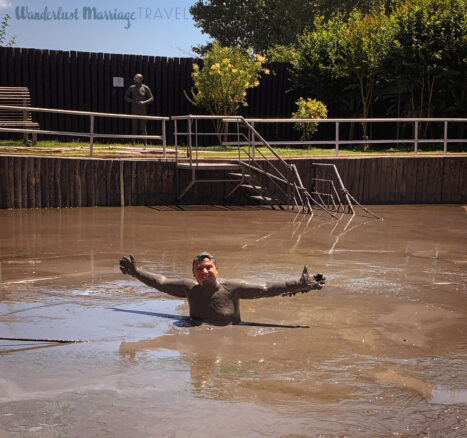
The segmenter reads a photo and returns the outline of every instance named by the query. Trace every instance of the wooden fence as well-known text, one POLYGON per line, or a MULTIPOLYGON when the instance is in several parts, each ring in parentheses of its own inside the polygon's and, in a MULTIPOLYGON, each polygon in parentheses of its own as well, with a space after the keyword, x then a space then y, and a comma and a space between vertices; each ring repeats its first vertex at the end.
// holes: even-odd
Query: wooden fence
MULTIPOLYGON (((200 109, 192 106, 185 96, 183 91, 189 92, 193 85, 191 75, 194 58, 174 58, 133 55, 13 48, 0 47, 0 86, 25 86, 29 88, 31 96, 31 106, 49 108, 114 113, 129 113, 129 104, 124 101, 124 94, 128 86, 133 84, 134 73, 143 73, 144 83, 150 87, 155 97, 154 103, 149 106, 148 115, 166 116, 203 113, 200 109), (113 87, 113 77, 124 77, 124 87, 113 87)), ((259 87, 248 91, 249 106, 242 111, 245 116, 266 117, 289 117, 295 109, 294 101, 298 98, 295 94, 286 91, 290 88, 286 64, 275 63, 270 66, 274 74, 264 77, 259 87)), ((89 129, 87 118, 64 116, 53 114, 38 114, 36 120, 44 130, 81 132, 89 129)), ((122 123, 118 120, 98 120, 96 124, 96 132, 115 134, 125 134, 131 131, 130 122, 122 123)), ((170 127, 167 132, 172 133, 170 127)))
MULTIPOLYGON (((188 172, 177 174, 174 162, 142 160, 117 160, 0 156, 0 208, 82 207, 89 206, 120 206, 122 197, 121 186, 125 205, 164 205, 176 203, 177 188, 185 187, 189 178, 188 172)), ((330 163, 336 165, 346 186, 354 197, 363 204, 454 203, 467 203, 466 182, 466 171, 467 157, 379 157, 375 158, 344 158, 334 159, 326 158, 287 160, 296 164, 305 186, 310 189, 312 185, 312 178, 327 176, 313 162, 330 163)), ((206 190, 206 184, 196 185, 183 199, 183 204, 223 204, 225 195, 233 185, 217 184, 206 190)), ((228 203, 235 205, 247 204, 247 200, 238 192, 228 203)), ((217 174, 218 179, 226 178, 224 174, 217 174)))

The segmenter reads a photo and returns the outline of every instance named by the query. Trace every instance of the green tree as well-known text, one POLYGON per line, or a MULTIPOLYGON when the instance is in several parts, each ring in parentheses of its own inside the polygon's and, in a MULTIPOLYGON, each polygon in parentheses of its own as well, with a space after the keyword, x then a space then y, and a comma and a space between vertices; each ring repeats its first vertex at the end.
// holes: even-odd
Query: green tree
POLYGON ((397 97, 405 99, 402 111, 403 115, 409 116, 432 117, 434 104, 445 114, 452 113, 458 116, 465 112, 466 88, 466 65, 465 58, 467 38, 466 34, 467 10, 465 0, 408 0, 394 10, 393 17, 397 24, 397 30, 387 66, 390 88, 397 97))
MULTIPOLYGON (((277 45, 287 46, 296 42, 296 37, 312 24, 315 17, 321 15, 329 17, 336 12, 349 13, 352 9, 357 8, 363 12, 368 12, 378 8, 383 4, 389 6, 397 0, 246 0, 198 0, 190 9, 197 27, 224 46, 251 48, 257 53, 265 54, 277 45)), ((204 48, 200 47, 201 53, 204 48)))
MULTIPOLYGON (((325 102, 328 107, 340 108, 340 112, 349 115, 355 116, 357 112, 364 118, 369 117, 375 89, 379 84, 384 65, 393 42, 395 31, 393 19, 385 13, 384 9, 365 15, 354 9, 347 18, 340 14, 334 16, 326 21, 322 18, 315 20, 313 30, 302 35, 298 39, 297 53, 292 76, 295 88, 307 89, 307 95, 313 95, 325 102)), ((364 138, 367 138, 367 126, 363 123, 364 138)))
POLYGON ((11 17, 7 14, 5 14, 0 23, 0 47, 11 47, 15 44, 16 36, 12 36, 8 41, 7 37, 7 28, 9 24, 9 21, 11 17))
MULTIPOLYGON (((269 70, 264 67, 265 58, 259 55, 254 56, 253 52, 243 50, 239 47, 222 47, 218 42, 214 42, 212 46, 203 56, 201 68, 197 63, 193 65, 192 77, 194 84, 194 89, 192 88, 189 95, 185 92, 187 98, 194 105, 203 108, 213 115, 234 115, 240 107, 247 106, 247 89, 258 86, 262 74, 269 74, 269 70)), ((220 133, 221 120, 219 120, 215 130, 220 133)))
MULTIPOLYGON (((388 16, 382 11, 364 15, 355 10, 351 14, 345 25, 341 28, 340 37, 340 46, 336 64, 333 68, 334 74, 356 84, 360 94, 361 114, 363 118, 368 118, 370 114, 370 109, 373 102, 375 89, 382 76, 384 66, 393 43, 396 30, 392 16, 388 16)), ((363 137, 367 139, 367 124, 363 122, 363 137)))
POLYGON ((356 88, 349 83, 342 74, 337 74, 339 67, 339 55, 341 48, 340 34, 345 23, 343 15, 338 14, 327 21, 322 17, 317 17, 314 22, 312 30, 299 36, 296 50, 291 47, 282 49, 285 56, 290 55, 291 69, 291 79, 292 85, 302 96, 315 97, 326 104, 331 113, 340 116, 351 115, 357 97, 356 88))

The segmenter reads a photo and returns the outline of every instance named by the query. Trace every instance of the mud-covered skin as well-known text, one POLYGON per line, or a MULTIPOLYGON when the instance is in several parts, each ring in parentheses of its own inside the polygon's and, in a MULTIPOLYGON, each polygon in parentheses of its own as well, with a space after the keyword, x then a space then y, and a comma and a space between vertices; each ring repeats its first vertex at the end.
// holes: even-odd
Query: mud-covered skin
POLYGON ((309 275, 306 266, 299 280, 285 281, 262 284, 255 284, 246 282, 220 279, 213 282, 206 282, 201 285, 190 279, 168 279, 162 275, 150 273, 137 267, 134 258, 130 254, 130 257, 123 257, 120 262, 120 268, 122 273, 133 276, 149 286, 173 296, 188 299, 191 318, 197 320, 207 320, 237 323, 241 321, 239 299, 251 299, 278 296, 291 296, 297 293, 304 293, 316 289, 321 289, 325 282, 325 277, 321 274, 309 275))

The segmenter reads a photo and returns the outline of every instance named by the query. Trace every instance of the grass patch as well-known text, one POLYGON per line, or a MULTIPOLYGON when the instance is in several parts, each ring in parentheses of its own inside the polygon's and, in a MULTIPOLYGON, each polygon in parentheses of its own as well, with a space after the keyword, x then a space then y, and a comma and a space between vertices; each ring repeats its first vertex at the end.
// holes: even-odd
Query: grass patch
MULTIPOLYGON (((71 156, 84 157, 90 155, 89 143, 77 141, 64 142, 53 140, 40 140, 36 145, 20 140, 0 140, 0 154, 38 155, 43 156, 71 156)), ((145 147, 142 143, 134 145, 130 143, 97 143, 93 144, 93 156, 98 157, 163 157, 163 150, 161 145, 149 145, 145 147)), ((393 146, 371 145, 364 152, 363 145, 346 145, 340 147, 339 156, 382 155, 402 155, 413 154, 413 146, 393 148, 393 146)), ((314 156, 335 156, 335 147, 318 147, 314 146, 298 148, 283 146, 275 146, 276 152, 283 158, 314 156)), ((218 158, 233 159, 238 158, 238 147, 231 145, 226 146, 211 146, 198 148, 197 157, 202 158, 218 158)), ((419 154, 443 154, 442 144, 438 147, 431 145, 419 145, 419 154)), ((457 146, 450 145, 449 154, 460 153, 466 153, 464 143, 457 146)), ((273 153, 264 147, 257 147, 257 159, 263 154, 267 157, 273 157, 273 153)), ((186 146, 178 146, 179 157, 187 157, 187 151, 186 146)), ((167 146, 167 157, 175 156, 175 146, 167 146)), ((244 152, 239 156, 244 159, 248 156, 244 152)), ((197 153, 193 147, 193 157, 197 153)))

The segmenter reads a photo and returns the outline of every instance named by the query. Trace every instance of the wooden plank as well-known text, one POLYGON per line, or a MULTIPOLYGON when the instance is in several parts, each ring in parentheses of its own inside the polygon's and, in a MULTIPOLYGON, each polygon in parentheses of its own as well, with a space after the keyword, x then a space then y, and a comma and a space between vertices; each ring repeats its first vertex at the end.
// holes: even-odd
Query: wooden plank
POLYGON ((358 188, 358 196, 357 200, 361 203, 364 204, 365 179, 365 171, 367 163, 365 162, 368 160, 359 159, 358 162, 359 163, 358 168, 358 177, 359 181, 358 188))
POLYGON ((384 193, 385 191, 383 203, 394 204, 393 179, 393 175, 392 158, 387 156, 383 158, 385 162, 385 167, 383 175, 385 187, 384 193))
POLYGON ((42 208, 41 191, 41 161, 42 161, 40 157, 36 157, 32 159, 34 186, 34 204, 31 208, 42 208))
MULTIPOLYGON (((52 87, 50 73, 50 55, 48 50, 43 50, 42 53, 43 84, 42 84, 44 91, 43 99, 44 107, 48 108, 52 107, 51 103, 52 87)), ((51 129, 53 126, 53 114, 47 113, 43 113, 44 121, 43 128, 51 129)))
POLYGON ((466 158, 461 158, 463 159, 459 161, 459 177, 458 202, 463 204, 467 203, 467 178, 466 174, 467 160, 466 158))
POLYGON ((44 208, 48 207, 48 194, 47 190, 48 176, 48 166, 47 168, 48 159, 46 158, 41 158, 40 173, 40 179, 41 201, 41 207, 44 208))
POLYGON ((418 203, 427 203, 431 204, 432 202, 430 198, 430 188, 431 182, 428 174, 430 165, 430 159, 427 157, 423 157, 421 162, 420 173, 419 173, 422 184, 417 185, 418 193, 417 192, 418 203))
POLYGON ((35 190, 34 167, 34 157, 25 157, 25 166, 27 178, 27 208, 35 208, 35 190))
MULTIPOLYGON (((5 209, 9 208, 8 203, 8 196, 7 194, 9 189, 8 172, 8 159, 4 156, 0 156, 0 209, 5 209)), ((0 71, 1 73, 1 68, 0 71)))
MULTIPOLYGON (((65 76, 64 71, 65 55, 63 51, 56 51, 56 64, 55 68, 56 80, 55 89, 56 87, 55 100, 55 108, 64 109, 66 108, 64 100, 64 89, 69 87, 71 85, 67 81, 67 77, 65 76)), ((57 126, 60 130, 64 129, 63 117, 59 117, 59 122, 57 126)))
POLYGON ((2 81, 2 84, 8 84, 8 71, 9 63, 7 62, 10 51, 8 48, 0 46, 0 60, 2 60, 2 62, 0 62, 0 77, 2 81))
POLYGON ((14 204, 15 208, 23 208, 22 187, 22 179, 21 166, 21 162, 19 157, 15 157, 13 160, 14 178, 15 182, 14 187, 15 187, 14 196, 14 204))
POLYGON ((446 157, 447 164, 445 167, 444 177, 445 181, 443 185, 445 194, 442 202, 451 203, 461 203, 465 202, 465 187, 463 183, 464 178, 462 174, 465 170, 465 159, 454 157, 446 157))
POLYGON ((423 158, 417 156, 414 160, 414 184, 413 199, 413 203, 419 203, 419 195, 423 188, 424 181, 423 180, 423 158))
POLYGON ((403 192, 405 185, 405 168, 406 162, 405 158, 401 157, 396 157, 398 158, 393 158, 393 184, 392 189, 394 194, 393 199, 395 204, 399 204, 402 196, 403 196, 403 192))
POLYGON ((88 192, 90 195, 90 206, 97 206, 97 190, 98 192, 97 184, 98 160, 89 160, 88 167, 89 174, 88 187, 88 192))
POLYGON ((405 183, 406 187, 405 194, 405 198, 407 203, 413 203, 413 202, 414 194, 413 196, 414 189, 414 185, 415 179, 414 181, 415 167, 414 158, 412 157, 407 157, 406 166, 406 174, 405 183))
POLYGON ((70 207, 70 197, 72 189, 72 185, 70 184, 71 180, 71 167, 72 159, 61 159, 60 174, 61 198, 60 196, 61 202, 61 207, 66 208, 70 207))
POLYGON ((21 55, 21 48, 16 48, 15 52, 14 63, 15 63, 14 68, 15 73, 14 82, 15 86, 21 86, 25 83, 23 83, 23 79, 21 75, 22 70, 21 65, 22 56, 21 55))
POLYGON ((371 189, 371 204, 379 204, 381 197, 380 177, 381 167, 381 158, 374 158, 374 166, 372 170, 371 189))
POLYGON ((435 189, 434 184, 436 184, 436 175, 435 177, 436 168, 435 161, 438 161, 426 156, 424 166, 424 176, 425 186, 424 195, 421 202, 425 203, 434 204, 434 193, 435 189))
POLYGON ((89 159, 82 159, 80 162, 79 172, 80 180, 79 189, 80 187, 80 207, 85 207, 90 206, 88 195, 88 180, 87 175, 88 171, 87 168, 89 163, 89 159))
MULTIPOLYGON (((131 71, 132 66, 130 66, 130 59, 129 55, 116 55, 117 61, 123 68, 123 76, 125 79, 126 86, 125 87, 125 92, 128 87, 133 84, 133 80, 135 72, 131 71)), ((119 102, 123 111, 122 112, 127 114, 131 113, 131 106, 123 100, 119 102)), ((125 133, 127 134, 131 133, 131 120, 126 118, 125 123, 125 133)), ((114 118, 113 123, 115 123, 114 127, 118 128, 119 125, 122 125, 122 122, 114 118)), ((111 58, 114 59, 115 55, 111 58)))
MULTIPOLYGON (((58 108, 57 99, 57 92, 61 84, 58 84, 57 75, 57 51, 51 49, 48 54, 47 64, 49 73, 48 78, 50 87, 49 90, 49 108, 58 108)), ((50 125, 53 129, 58 126, 57 114, 50 114, 50 125)))
POLYGON ((136 180, 137 173, 136 170, 137 164, 135 160, 134 160, 132 161, 131 162, 131 185, 130 183, 131 190, 131 194, 130 198, 132 203, 131 205, 138 205, 137 202, 137 194, 136 187, 137 189, 136 180))
POLYGON ((443 158, 432 159, 434 169, 433 170, 433 174, 432 195, 433 203, 437 204, 441 202, 441 194, 442 180, 443 158))
POLYGON ((7 194, 7 202, 8 208, 15 208, 14 202, 15 198, 15 193, 14 170, 14 157, 7 157, 7 162, 8 180, 7 189, 8 187, 7 194))
POLYGON ((62 179, 61 181, 62 174, 62 170, 61 168, 63 159, 54 159, 55 164, 54 169, 54 186, 55 200, 54 207, 58 207, 61 208, 62 206, 62 179))
MULTIPOLYGON (((80 104, 79 88, 78 87, 80 81, 78 55, 77 51, 71 51, 69 59, 69 67, 68 71, 69 75, 70 90, 69 103, 69 108, 74 110, 81 109, 80 104)), ((69 117, 70 123, 70 129, 74 132, 79 132, 80 128, 79 117, 69 117)))
POLYGON ((21 84, 24 86, 28 86, 29 89, 30 71, 30 64, 29 59, 30 51, 27 49, 22 49, 21 52, 21 84))

